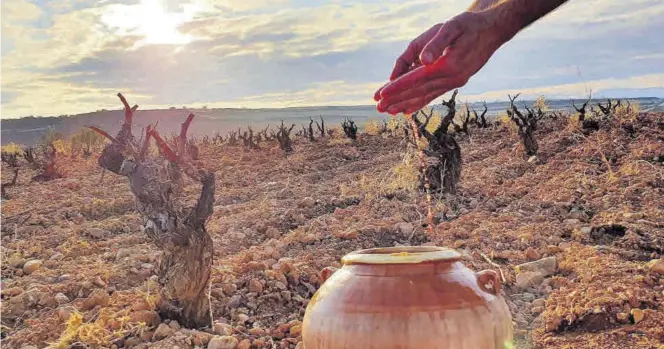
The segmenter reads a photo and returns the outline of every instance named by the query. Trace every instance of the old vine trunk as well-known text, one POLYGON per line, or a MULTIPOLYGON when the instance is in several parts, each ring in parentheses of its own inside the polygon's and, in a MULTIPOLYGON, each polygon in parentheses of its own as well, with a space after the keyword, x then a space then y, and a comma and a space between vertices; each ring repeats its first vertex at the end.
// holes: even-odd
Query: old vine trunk
POLYGON ((186 131, 193 118, 193 114, 189 115, 182 127, 175 152, 169 147, 152 125, 147 126, 143 144, 137 144, 131 132, 132 116, 137 107, 130 108, 123 96, 118 94, 125 107, 125 118, 122 128, 115 139, 95 126, 90 127, 110 139, 112 143, 105 147, 98 161, 101 167, 129 179, 130 188, 137 200, 137 208, 142 216, 147 236, 164 252, 159 264, 157 275, 160 286, 158 309, 162 317, 176 320, 185 327, 202 327, 210 324, 209 303, 206 291, 210 278, 213 261, 213 242, 205 227, 206 220, 212 214, 215 190, 215 173, 196 169, 188 162, 186 131), (201 194, 194 208, 181 207, 175 198, 182 191, 183 181, 182 172, 202 185, 201 194), (147 158, 151 137, 155 140, 164 158, 147 158))

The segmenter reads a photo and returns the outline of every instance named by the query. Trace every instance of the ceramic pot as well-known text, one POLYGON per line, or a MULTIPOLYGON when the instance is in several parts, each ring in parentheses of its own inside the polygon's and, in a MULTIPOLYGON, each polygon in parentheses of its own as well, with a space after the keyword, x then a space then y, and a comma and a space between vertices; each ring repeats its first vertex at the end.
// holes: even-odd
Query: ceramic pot
POLYGON ((474 273, 461 263, 462 255, 451 249, 430 246, 381 248, 356 251, 343 257, 342 261, 343 267, 337 270, 327 268, 320 273, 324 283, 309 302, 305 313, 302 330, 304 349, 495 349, 512 348, 512 322, 508 307, 500 294, 501 285, 499 276, 495 271, 489 270, 474 273))

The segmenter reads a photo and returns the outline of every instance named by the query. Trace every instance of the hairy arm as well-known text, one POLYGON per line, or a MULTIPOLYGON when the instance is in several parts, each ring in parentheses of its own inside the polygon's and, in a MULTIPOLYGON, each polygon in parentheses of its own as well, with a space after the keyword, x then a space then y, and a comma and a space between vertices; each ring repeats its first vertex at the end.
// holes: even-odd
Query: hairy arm
POLYGON ((468 10, 470 12, 479 12, 489 10, 493 13, 494 20, 505 28, 505 33, 511 37, 520 31, 554 10, 566 2, 568 0, 475 0, 468 10))
POLYGON ((497 49, 510 40, 520 31, 566 2, 568 0, 475 0, 468 10, 444 22, 435 25, 413 40, 405 51, 396 61, 388 83, 375 92, 374 98, 378 103, 377 108, 379 112, 387 112, 391 114, 404 113, 408 114, 420 109, 435 99, 449 91, 464 86, 472 76, 484 66, 497 49))

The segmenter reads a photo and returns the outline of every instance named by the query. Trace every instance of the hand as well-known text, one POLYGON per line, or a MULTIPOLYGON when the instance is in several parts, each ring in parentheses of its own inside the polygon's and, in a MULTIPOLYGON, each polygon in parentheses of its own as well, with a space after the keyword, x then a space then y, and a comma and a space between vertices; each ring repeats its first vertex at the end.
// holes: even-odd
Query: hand
POLYGON ((410 43, 407 49, 397 60, 388 83, 375 92, 374 98, 378 103, 377 110, 394 115, 401 112, 409 114, 421 109, 438 97, 453 89, 463 86, 478 71, 482 68, 497 49, 512 37, 507 29, 499 27, 493 10, 478 12, 465 12, 444 23, 435 25, 410 43))

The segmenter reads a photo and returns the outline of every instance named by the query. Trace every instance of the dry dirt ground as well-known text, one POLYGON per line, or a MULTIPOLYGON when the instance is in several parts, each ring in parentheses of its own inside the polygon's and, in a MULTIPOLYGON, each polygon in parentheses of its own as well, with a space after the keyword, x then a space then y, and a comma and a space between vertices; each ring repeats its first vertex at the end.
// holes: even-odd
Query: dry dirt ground
MULTIPOLYGON (((213 145, 201 147, 200 165, 216 171, 217 184, 215 210, 206 227, 214 239, 215 261, 210 292, 215 328, 185 329, 154 312, 155 284, 152 279, 161 253, 145 237, 126 179, 107 172, 103 178, 95 160, 60 158, 59 165, 67 177, 44 183, 30 183, 31 171, 21 171, 18 186, 8 189, 11 199, 2 202, 2 346, 7 348, 52 347, 223 348, 301 348, 300 325, 308 300, 320 285, 318 271, 329 265, 337 266, 342 255, 361 248, 425 244, 452 247, 473 257, 467 264, 472 270, 500 269, 504 276, 504 296, 512 312, 517 348, 664 348, 664 228, 664 114, 641 114, 636 121, 607 123, 598 131, 586 134, 565 119, 549 120, 536 132, 540 150, 537 158, 525 158, 516 134, 506 124, 484 130, 473 128, 470 136, 457 136, 462 147, 463 171, 458 195, 434 198, 435 230, 430 234, 425 227, 427 201, 414 187, 415 158, 407 153, 402 137, 361 134, 355 144, 339 139, 295 142, 295 152, 286 159, 275 145, 259 150, 213 145), (555 258, 554 269, 527 271, 515 266, 549 257, 555 258)), ((186 186, 186 199, 193 205, 200 189, 193 181, 186 186)), ((11 178, 3 163, 3 184, 11 178)))

